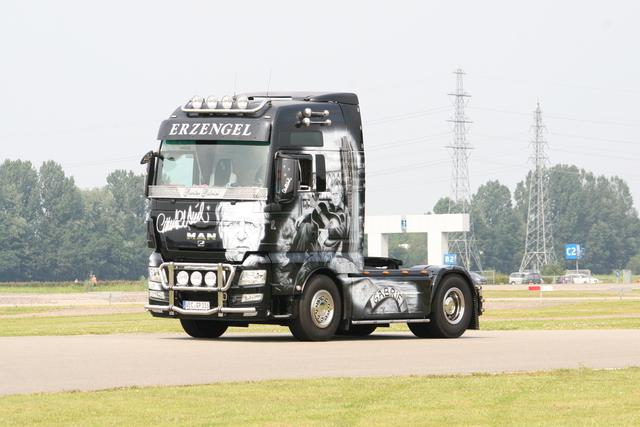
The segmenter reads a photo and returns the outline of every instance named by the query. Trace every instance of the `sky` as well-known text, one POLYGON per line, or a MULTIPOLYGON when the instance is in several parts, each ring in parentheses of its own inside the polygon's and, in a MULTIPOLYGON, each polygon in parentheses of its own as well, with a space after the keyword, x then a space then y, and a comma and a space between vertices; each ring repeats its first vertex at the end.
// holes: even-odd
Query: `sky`
POLYGON ((368 215, 420 214, 430 212, 438 200, 451 194, 453 129, 449 120, 455 111, 450 94, 456 90, 456 69, 464 70, 463 83, 468 101, 465 112, 472 122, 465 137, 471 146, 468 167, 471 194, 488 181, 498 181, 512 191, 532 167, 533 114, 540 102, 549 165, 571 164, 599 176, 619 176, 629 185, 636 209, 640 207, 640 29, 640 1, 598 1, 308 1, 60 1, 1 0, 3 12, 0 18, 0 135, 2 150, 0 160, 29 160, 36 168, 52 159, 83 189, 105 186, 108 174, 118 169, 146 172, 138 162, 145 152, 158 148, 157 133, 161 121, 192 97, 259 91, 350 91, 359 95, 365 142, 368 215))

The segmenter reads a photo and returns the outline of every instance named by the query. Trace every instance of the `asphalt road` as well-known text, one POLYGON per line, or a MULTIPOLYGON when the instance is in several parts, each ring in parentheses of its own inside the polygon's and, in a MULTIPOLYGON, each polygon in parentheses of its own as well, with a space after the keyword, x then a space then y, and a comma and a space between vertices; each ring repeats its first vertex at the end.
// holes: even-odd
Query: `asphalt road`
POLYGON ((327 377, 351 377, 514 372, 586 367, 593 368, 620 368, 640 365, 640 330, 575 330, 571 331, 469 331, 459 339, 446 340, 418 339, 409 333, 393 333, 377 332, 368 337, 360 338, 337 337, 327 342, 297 342, 290 334, 256 333, 229 333, 216 340, 196 340, 181 334, 137 334, 30 337, 0 337, 0 395, 71 390, 92 390, 130 386, 174 385, 269 379, 327 377))

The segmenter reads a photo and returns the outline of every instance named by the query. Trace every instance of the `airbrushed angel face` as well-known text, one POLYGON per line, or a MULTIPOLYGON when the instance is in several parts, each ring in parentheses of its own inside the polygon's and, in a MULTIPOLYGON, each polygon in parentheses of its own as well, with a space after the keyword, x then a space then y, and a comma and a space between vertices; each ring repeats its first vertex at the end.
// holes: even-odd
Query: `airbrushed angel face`
POLYGON ((257 250, 265 233, 265 215, 263 211, 263 202, 240 202, 233 204, 226 202, 221 202, 217 210, 219 222, 219 227, 218 231, 222 239, 223 246, 226 250, 226 256, 229 261, 242 261, 246 252, 257 250))

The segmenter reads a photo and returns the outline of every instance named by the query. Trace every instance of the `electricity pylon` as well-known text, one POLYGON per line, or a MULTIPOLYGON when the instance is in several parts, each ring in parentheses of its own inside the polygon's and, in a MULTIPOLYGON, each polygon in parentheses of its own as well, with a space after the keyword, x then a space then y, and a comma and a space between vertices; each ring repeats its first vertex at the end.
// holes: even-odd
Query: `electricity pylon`
POLYGON ((534 126, 535 138, 530 144, 534 150, 534 154, 530 159, 534 164, 529 183, 529 202, 527 220, 527 229, 524 255, 520 267, 520 272, 529 269, 538 273, 543 265, 556 263, 550 222, 548 218, 548 210, 547 199, 544 185, 548 173, 546 166, 548 159, 543 149, 548 145, 542 134, 547 129, 542 122, 542 113, 539 99, 534 114, 534 126))
POLYGON ((458 232, 449 234, 449 252, 457 255, 464 267, 470 270, 473 261, 478 270, 482 270, 479 252, 476 247, 470 203, 471 199, 468 169, 468 158, 473 147, 467 142, 466 135, 469 125, 472 121, 466 116, 464 109, 470 96, 463 90, 463 76, 465 72, 458 68, 454 73, 456 77, 456 91, 450 94, 455 108, 454 116, 447 121, 453 123, 454 141, 446 147, 451 149, 453 162, 452 178, 448 212, 452 214, 470 214, 470 232, 458 232))

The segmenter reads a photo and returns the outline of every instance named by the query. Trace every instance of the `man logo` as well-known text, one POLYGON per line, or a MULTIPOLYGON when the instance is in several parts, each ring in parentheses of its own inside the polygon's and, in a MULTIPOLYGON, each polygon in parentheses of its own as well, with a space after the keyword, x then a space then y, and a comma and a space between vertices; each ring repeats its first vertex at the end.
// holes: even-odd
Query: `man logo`
POLYGON ((187 240, 196 240, 200 241, 211 240, 216 240, 216 233, 205 233, 187 232, 187 240))

